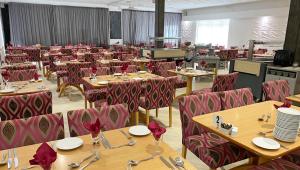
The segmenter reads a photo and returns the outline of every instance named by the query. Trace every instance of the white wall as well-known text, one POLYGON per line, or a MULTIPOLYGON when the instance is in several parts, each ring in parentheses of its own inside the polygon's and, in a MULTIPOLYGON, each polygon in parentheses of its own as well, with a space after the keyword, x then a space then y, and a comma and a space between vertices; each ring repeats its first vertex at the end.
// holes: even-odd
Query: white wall
MULTIPOLYGON (((228 47, 233 46, 238 46, 247 45, 250 39, 265 41, 276 41, 283 42, 285 38, 286 27, 288 18, 290 0, 265 0, 256 2, 226 6, 213 7, 196 9, 188 10, 184 12, 188 15, 183 16, 182 30, 182 34, 183 40, 189 40, 193 42, 195 41, 196 31, 196 20, 222 19, 230 19, 230 25, 228 37, 228 47)), ((279 44, 279 47, 274 47, 275 48, 282 48, 282 44, 279 44)), ((274 45, 278 46, 278 44, 274 45)))

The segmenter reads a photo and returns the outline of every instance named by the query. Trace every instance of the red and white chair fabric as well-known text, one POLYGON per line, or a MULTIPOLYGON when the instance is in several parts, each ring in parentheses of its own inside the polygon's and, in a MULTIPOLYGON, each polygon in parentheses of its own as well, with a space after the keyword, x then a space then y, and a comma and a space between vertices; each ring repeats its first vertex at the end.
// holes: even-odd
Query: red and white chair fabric
POLYGON ((255 166, 251 168, 248 169, 250 170, 300 170, 300 166, 291 162, 287 161, 283 159, 276 159, 265 163, 261 165, 255 166))
MULTIPOLYGON (((128 73, 134 73, 138 71, 138 67, 135 65, 129 65, 125 72, 128 73)), ((111 67, 112 74, 113 73, 122 73, 122 66, 115 66, 111 67)))
POLYGON ((218 92, 232 90, 234 89, 236 81, 239 75, 238 71, 233 73, 222 75, 217 75, 213 83, 212 88, 205 88, 200 90, 196 90, 191 93, 193 94, 203 93, 210 92, 218 92))
POLYGON ((187 148, 208 166, 212 169, 216 169, 223 166, 255 156, 246 150, 226 140, 214 133, 209 132, 191 119, 195 116, 198 116, 204 114, 220 111, 221 109, 221 101, 218 93, 203 93, 205 94, 192 95, 183 97, 179 99, 179 106, 182 128, 182 145, 183 143, 182 155, 185 159, 187 148))
POLYGON ((19 54, 9 54, 5 56, 5 62, 8 63, 23 63, 29 61, 30 61, 30 57, 27 55, 29 54, 23 53, 19 54))
POLYGON ((4 121, 0 121, 0 150, 4 150, 23 146, 35 144, 63 139, 64 139, 64 127, 63 116, 60 112, 55 114, 42 115, 30 117, 26 119, 19 119, 4 121))
POLYGON ((60 50, 62 52, 60 53, 70 56, 73 54, 72 48, 63 48, 60 50))
POLYGON ((226 110, 229 109, 243 106, 247 105, 254 104, 253 95, 252 90, 249 88, 241 88, 243 89, 239 89, 226 91, 219 92, 220 97, 221 101, 222 110, 226 110))
POLYGON ((287 80, 273 80, 275 81, 270 81, 263 83, 262 87, 265 99, 266 100, 273 100, 283 102, 285 101, 286 97, 290 96, 290 89, 289 84, 287 80))
POLYGON ((299 166, 300 168, 300 150, 296 150, 298 151, 295 151, 289 154, 282 157, 282 159, 286 160, 295 164, 299 166))
POLYGON ((123 61, 129 61, 134 59, 136 57, 132 54, 127 54, 129 53, 125 54, 122 54, 121 59, 123 61))
POLYGON ((98 110, 94 108, 69 111, 67 114, 68 122, 69 126, 70 136, 73 137, 85 135, 90 133, 88 132, 84 126, 83 123, 88 122, 95 122, 99 117, 100 122, 103 126, 103 130, 107 131, 108 130, 118 129, 121 128, 125 127, 128 122, 129 117, 129 113, 125 104, 117 104, 115 105, 105 105, 100 108, 98 110))
POLYGON ((7 70, 9 74, 9 78, 8 80, 9 82, 22 81, 26 81, 34 79, 34 75, 38 73, 37 70, 38 69, 27 69, 25 70, 7 70))
POLYGON ((24 54, 25 52, 28 56, 30 60, 28 61, 39 62, 41 61, 41 56, 40 58, 41 52, 41 50, 37 48, 25 48, 24 50, 24 54))
POLYGON ((20 64, 18 65, 3 66, 1 69, 2 70, 22 70, 33 69, 37 69, 36 65, 32 64, 20 64))
POLYGON ((131 64, 130 61, 110 61, 110 65, 111 67, 116 66, 130 65, 131 64))

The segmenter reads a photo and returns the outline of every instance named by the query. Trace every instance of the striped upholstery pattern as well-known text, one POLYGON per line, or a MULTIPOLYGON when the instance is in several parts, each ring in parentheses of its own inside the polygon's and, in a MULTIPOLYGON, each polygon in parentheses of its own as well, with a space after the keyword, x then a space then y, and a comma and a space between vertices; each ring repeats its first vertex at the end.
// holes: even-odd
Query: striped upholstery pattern
POLYGON ((250 88, 241 88, 243 89, 238 89, 234 90, 224 91, 219 93, 221 100, 222 110, 230 109, 233 108, 242 106, 249 105, 254 103, 252 91, 250 88))
POLYGON ((8 81, 10 82, 19 81, 27 81, 33 79, 34 79, 34 75, 37 74, 37 70, 35 69, 27 69, 25 70, 8 70, 10 76, 8 81))
POLYGON ((276 80, 274 81, 270 81, 263 83, 263 92, 265 96, 265 100, 273 100, 277 101, 284 102, 285 98, 289 96, 290 96, 290 91, 289 84, 287 80, 276 80))

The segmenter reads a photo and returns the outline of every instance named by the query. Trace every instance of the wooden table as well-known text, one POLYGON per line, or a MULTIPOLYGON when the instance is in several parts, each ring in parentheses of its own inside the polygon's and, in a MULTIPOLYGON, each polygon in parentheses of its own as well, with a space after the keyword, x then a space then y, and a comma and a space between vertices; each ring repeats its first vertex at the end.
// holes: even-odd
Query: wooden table
MULTIPOLYGON (((136 142, 135 146, 128 147, 130 146, 113 149, 105 149, 102 145, 95 148, 99 151, 100 157, 101 158, 86 169, 95 170, 126 170, 127 166, 128 160, 132 159, 135 160, 140 160, 151 156, 155 147, 154 142, 152 135, 149 135, 145 137, 132 137, 136 142)), ((64 170, 69 169, 68 164, 72 162, 78 162, 92 153, 93 146, 91 143, 91 139, 90 135, 89 135, 79 137, 84 140, 84 145, 77 149, 69 151, 65 151, 57 150, 57 159, 52 166, 53 169, 58 170, 64 170)), ((32 159, 36 151, 40 144, 35 145, 27 146, 24 147, 16 148, 19 160, 19 168, 21 169, 29 166, 29 160, 32 159)), ((169 168, 159 159, 158 155, 154 159, 143 162, 133 168, 135 170, 146 170, 150 169, 161 170, 165 170, 169 168)), ((103 132, 105 136, 112 146, 115 146, 123 144, 128 143, 128 139, 121 133, 117 130, 103 132)), ((180 157, 180 154, 178 153, 162 141, 159 145, 162 152, 161 155, 165 157, 168 160, 169 155, 173 158, 180 157)), ((184 161, 185 168, 189 170, 196 170, 196 168, 187 161, 182 158, 184 161)), ((7 165, 3 166, 0 166, 0 170, 7 170, 7 165)), ((86 165, 92 158, 82 163, 82 166, 86 165)), ((36 167, 32 170, 39 169, 41 167, 36 167)), ((127 127, 123 131, 128 132, 127 127)), ((51 147, 50 144, 55 142, 49 142, 51 147)))
POLYGON ((285 98, 288 100, 293 102, 300 103, 300 94, 298 94, 291 96, 285 98))
POLYGON ((9 82, 10 86, 16 89, 16 91, 11 93, 0 93, 0 96, 7 96, 16 95, 27 94, 39 92, 44 91, 48 91, 49 89, 45 86, 44 82, 37 82, 21 81, 17 81, 15 82, 9 82), (45 88, 40 88, 43 87, 45 88))
MULTIPOLYGON (((259 136, 258 132, 266 132, 274 129, 276 117, 276 110, 273 105, 274 104, 280 105, 282 103, 274 101, 268 101, 241 107, 236 108, 213 113, 194 117, 193 120, 201 125, 205 127, 210 131, 219 135, 229 141, 241 147, 258 155, 254 163, 259 164, 272 159, 278 158, 300 148, 300 137, 298 137, 294 143, 289 143, 283 142, 276 140, 280 143, 290 149, 279 148, 281 149, 273 151, 263 149, 256 146, 252 143, 252 139, 259 136), (226 135, 214 126, 212 119, 213 119, 213 115, 218 115, 222 117, 224 122, 234 124, 232 125, 238 127, 238 134, 235 136, 226 135), (271 118, 268 123, 259 121, 258 120, 263 114, 268 115, 270 112, 271 118)), ((266 137, 274 139, 272 133, 268 133, 266 137)), ((300 107, 291 106, 295 109, 300 110, 300 107)))
POLYGON ((215 73, 206 71, 195 70, 191 70, 187 71, 184 69, 180 70, 182 71, 170 70, 168 70, 169 72, 174 73, 178 75, 179 75, 183 76, 187 78, 187 82, 186 95, 187 95, 191 94, 192 90, 192 82, 194 77, 199 77, 206 76, 215 75, 215 73))
POLYGON ((145 73, 128 73, 127 76, 122 76, 106 75, 98 76, 97 75, 96 80, 91 80, 90 77, 85 77, 82 79, 91 85, 95 88, 102 88, 106 86, 108 85, 101 85, 97 83, 100 81, 108 81, 110 83, 117 82, 121 82, 130 80, 134 80, 136 78, 142 78, 144 82, 145 81, 149 79, 156 78, 163 78, 163 77, 153 74, 147 72, 145 73))

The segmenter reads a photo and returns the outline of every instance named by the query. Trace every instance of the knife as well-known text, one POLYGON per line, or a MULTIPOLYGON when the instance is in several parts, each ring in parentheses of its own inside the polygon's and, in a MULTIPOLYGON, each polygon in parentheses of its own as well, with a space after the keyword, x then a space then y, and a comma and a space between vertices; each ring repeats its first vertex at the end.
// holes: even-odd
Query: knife
POLYGON ((172 164, 179 170, 181 170, 181 168, 176 165, 176 161, 170 156, 169 155, 169 159, 172 164))
POLYGON ((17 152, 16 154, 16 149, 13 149, 14 159, 14 164, 15 170, 17 168, 19 163, 18 161, 17 152))
POLYGON ((175 170, 175 168, 162 156, 160 156, 160 160, 169 168, 173 170, 175 170))
POLYGON ((8 159, 7 163, 8 169, 11 169, 12 165, 11 151, 9 149, 8 151, 8 159))
POLYGON ((110 150, 112 148, 111 145, 102 132, 101 134, 103 141, 110 150))

